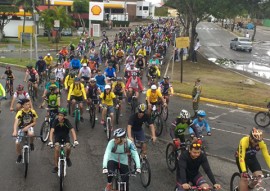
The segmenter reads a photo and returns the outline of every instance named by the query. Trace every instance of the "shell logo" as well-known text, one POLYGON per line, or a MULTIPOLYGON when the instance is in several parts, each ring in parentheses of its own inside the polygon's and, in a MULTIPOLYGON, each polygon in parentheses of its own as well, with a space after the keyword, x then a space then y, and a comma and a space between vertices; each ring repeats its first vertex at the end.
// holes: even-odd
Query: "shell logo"
POLYGON ((95 5, 91 8, 91 13, 92 11, 93 15, 100 15, 100 14, 102 10, 100 6, 96 5, 95 5))

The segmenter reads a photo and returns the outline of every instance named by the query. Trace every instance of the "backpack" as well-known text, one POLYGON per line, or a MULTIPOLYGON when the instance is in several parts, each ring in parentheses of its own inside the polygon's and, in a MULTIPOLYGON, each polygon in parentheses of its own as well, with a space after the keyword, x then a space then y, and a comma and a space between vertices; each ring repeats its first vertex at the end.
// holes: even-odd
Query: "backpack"
MULTIPOLYGON (((125 140, 124 145, 124 153, 130 153, 130 147, 129 149, 127 140, 125 140)), ((119 145, 115 144, 111 151, 112 153, 116 153, 116 151, 118 146, 119 145)))

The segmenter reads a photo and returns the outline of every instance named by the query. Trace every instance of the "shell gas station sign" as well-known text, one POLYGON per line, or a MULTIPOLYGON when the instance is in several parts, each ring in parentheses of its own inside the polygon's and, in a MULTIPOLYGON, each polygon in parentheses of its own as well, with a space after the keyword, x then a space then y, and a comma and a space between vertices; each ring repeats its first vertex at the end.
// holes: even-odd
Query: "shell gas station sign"
POLYGON ((103 21, 104 19, 104 3, 98 2, 91 2, 93 1, 89 2, 89 20, 96 21, 103 21))

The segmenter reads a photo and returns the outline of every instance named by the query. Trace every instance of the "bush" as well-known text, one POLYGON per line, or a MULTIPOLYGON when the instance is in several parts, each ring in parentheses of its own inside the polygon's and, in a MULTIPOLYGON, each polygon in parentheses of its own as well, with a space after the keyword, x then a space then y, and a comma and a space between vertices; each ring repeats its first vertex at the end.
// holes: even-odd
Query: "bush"
POLYGON ((168 8, 166 7, 155 7, 155 11, 154 12, 155 16, 161 16, 163 17, 166 16, 164 17, 168 16, 168 8))

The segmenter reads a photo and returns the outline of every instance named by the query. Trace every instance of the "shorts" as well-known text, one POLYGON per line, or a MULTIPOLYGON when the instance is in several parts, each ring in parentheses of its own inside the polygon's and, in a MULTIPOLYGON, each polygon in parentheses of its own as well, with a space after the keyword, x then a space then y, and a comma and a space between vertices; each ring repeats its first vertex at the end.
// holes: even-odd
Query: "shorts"
MULTIPOLYGON (((262 170, 259 162, 258 161, 256 156, 255 155, 249 158, 245 158, 246 167, 247 171, 248 169, 253 173, 257 171, 261 171, 262 170)), ((237 156, 236 159, 236 163, 240 173, 242 173, 239 162, 239 158, 237 156)))
POLYGON ((117 97, 118 95, 118 99, 121 100, 123 99, 123 92, 117 91, 114 92, 117 97))
POLYGON ((132 88, 134 92, 138 92, 140 90, 138 88, 130 87, 127 88, 132 88))
POLYGON ((37 81, 37 79, 30 79, 27 81, 33 82, 31 83, 36 83, 37 81))
POLYGON ((145 134, 142 128, 141 130, 137 131, 132 131, 132 135, 135 140, 136 138, 136 141, 143 142, 145 142, 146 141, 145 134))
POLYGON ((64 138, 63 137, 59 137, 55 136, 54 142, 55 146, 60 146, 60 144, 64 144, 68 147, 69 146, 70 147, 71 146, 70 143, 70 137, 68 136, 64 138))
POLYGON ((107 107, 107 113, 114 113, 115 109, 114 111, 114 106, 108 106, 104 104, 103 105, 102 103, 103 107, 107 107))
MULTIPOLYGON (((24 136, 26 132, 23 131, 21 130, 23 129, 19 129, 18 132, 18 137, 16 139, 15 143, 20 143, 22 141, 23 137, 21 136, 24 136)), ((34 129, 35 128, 31 127, 27 129, 29 130, 27 132, 29 132, 33 134, 34 133, 34 129)))
POLYGON ((77 102, 83 102, 83 96, 77 96, 71 95, 70 100, 72 101, 74 98, 76 101, 77 102))

